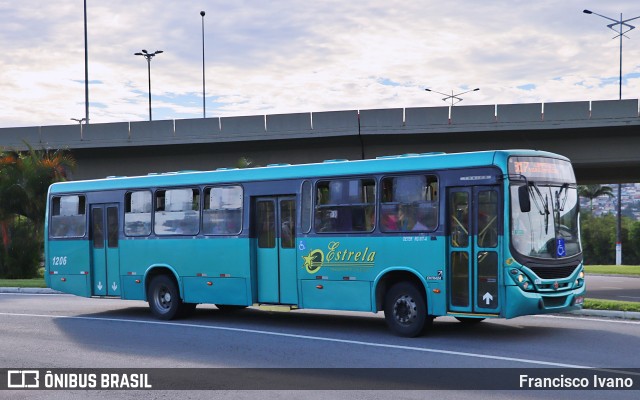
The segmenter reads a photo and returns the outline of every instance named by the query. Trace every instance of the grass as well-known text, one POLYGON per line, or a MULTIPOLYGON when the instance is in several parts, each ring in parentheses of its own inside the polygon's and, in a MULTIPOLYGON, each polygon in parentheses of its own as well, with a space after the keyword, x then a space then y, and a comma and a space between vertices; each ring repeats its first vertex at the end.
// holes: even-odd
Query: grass
POLYGON ((597 274, 614 275, 627 275, 640 276, 640 266, 622 265, 619 266, 615 265, 589 265, 585 266, 585 273, 597 274))
POLYGON ((640 302, 634 302, 620 301, 608 300, 592 299, 586 298, 584 302, 583 308, 586 309, 618 311, 625 311, 640 312, 640 302))
POLYGON ((0 279, 0 287, 10 287, 31 288, 44 288, 46 287, 45 283, 44 278, 34 278, 32 279, 0 279))

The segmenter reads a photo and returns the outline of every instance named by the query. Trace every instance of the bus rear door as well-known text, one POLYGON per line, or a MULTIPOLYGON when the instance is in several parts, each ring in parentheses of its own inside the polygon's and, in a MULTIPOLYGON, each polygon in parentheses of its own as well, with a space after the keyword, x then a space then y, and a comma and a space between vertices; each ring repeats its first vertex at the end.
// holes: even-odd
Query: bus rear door
POLYGON ((475 186, 469 187, 450 188, 447 193, 448 203, 449 260, 448 273, 449 280, 448 291, 448 310, 454 314, 499 314, 501 306, 499 290, 500 277, 499 248, 501 244, 499 230, 502 219, 500 212, 500 192, 498 186, 475 186))
POLYGON ((257 237, 257 280, 258 302, 262 303, 283 304, 297 304, 298 300, 297 288, 295 236, 296 230, 296 202, 295 197, 261 197, 256 200, 256 204, 253 223, 257 237))
POLYGON ((90 224, 91 230, 90 234, 91 242, 92 268, 92 295, 97 296, 121 296, 119 272, 119 208, 117 204, 93 204, 91 207, 90 224))

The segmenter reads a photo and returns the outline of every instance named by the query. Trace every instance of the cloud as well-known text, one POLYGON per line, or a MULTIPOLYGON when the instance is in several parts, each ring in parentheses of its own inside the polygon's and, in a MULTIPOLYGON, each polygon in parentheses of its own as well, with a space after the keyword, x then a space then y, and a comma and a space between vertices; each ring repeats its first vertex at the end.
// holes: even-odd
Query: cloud
MULTIPOLYGON (((154 119, 199 118, 202 114, 202 19, 199 11, 204 10, 207 116, 251 115, 270 113, 445 105, 439 96, 424 92, 425 87, 445 92, 480 86, 481 90, 464 96, 464 104, 484 104, 589 100, 617 98, 618 44, 604 19, 581 13, 585 7, 606 15, 633 14, 627 1, 617 0, 587 4, 578 1, 462 0, 448 2, 383 0, 302 2, 298 1, 204 1, 186 2, 151 0, 128 1, 114 0, 107 2, 88 2, 88 28, 91 119, 92 123, 148 119, 148 73, 145 59, 132 55, 142 49, 165 51, 151 61, 154 119)), ((84 55, 82 3, 70 0, 13 2, 0 0, 0 41, 3 45, 0 68, 0 126, 67 124, 70 118, 84 116, 84 55)), ((640 72, 640 31, 633 30, 624 41, 624 98, 637 97, 640 72)))

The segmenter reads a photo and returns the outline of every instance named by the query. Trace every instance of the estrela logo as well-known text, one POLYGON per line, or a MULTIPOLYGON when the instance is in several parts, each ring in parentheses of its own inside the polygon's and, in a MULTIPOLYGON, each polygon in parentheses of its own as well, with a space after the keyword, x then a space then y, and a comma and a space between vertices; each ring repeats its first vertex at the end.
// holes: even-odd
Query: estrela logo
POLYGON ((303 266, 309 274, 315 274, 324 266, 331 268, 344 268, 348 269, 359 268, 371 268, 375 265, 376 252, 370 250, 368 246, 361 250, 353 250, 340 248, 340 242, 333 241, 328 243, 326 257, 324 252, 320 249, 314 249, 306 256, 302 257, 304 261, 303 266))
POLYGON ((317 249, 310 252, 307 256, 303 256, 304 262, 304 266, 308 273, 313 274, 317 272, 322 267, 324 260, 324 254, 321 249, 317 249))

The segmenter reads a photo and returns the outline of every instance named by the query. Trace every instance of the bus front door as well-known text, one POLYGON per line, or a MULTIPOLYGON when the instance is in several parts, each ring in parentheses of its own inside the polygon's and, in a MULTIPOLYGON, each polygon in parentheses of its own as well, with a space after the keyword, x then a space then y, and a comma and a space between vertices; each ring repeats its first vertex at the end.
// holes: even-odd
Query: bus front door
POLYGON ((498 187, 488 186, 452 188, 448 190, 449 258, 448 273, 448 310, 454 314, 499 314, 501 306, 499 290, 501 277, 499 273, 499 249, 501 242, 499 232, 502 221, 500 210, 500 192, 498 187))
POLYGON ((121 296, 119 272, 119 209, 117 204, 99 204, 91 206, 91 229, 90 236, 91 240, 92 266, 91 270, 92 280, 92 295, 97 296, 121 296))
POLYGON ((257 236, 257 282, 258 302, 262 303, 283 304, 297 304, 298 300, 297 287, 296 254, 295 240, 296 228, 296 204, 295 197, 260 197, 256 201, 253 225, 257 236))

